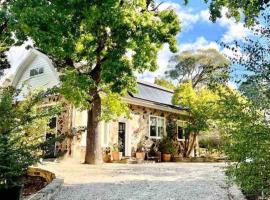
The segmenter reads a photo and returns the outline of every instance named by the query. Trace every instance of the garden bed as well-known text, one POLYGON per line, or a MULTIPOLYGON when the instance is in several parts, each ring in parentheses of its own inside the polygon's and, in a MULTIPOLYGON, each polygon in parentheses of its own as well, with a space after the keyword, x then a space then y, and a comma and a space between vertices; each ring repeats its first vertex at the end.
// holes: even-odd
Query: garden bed
POLYGON ((49 184, 46 180, 45 178, 37 176, 33 176, 25 175, 27 176, 23 177, 23 186, 24 184, 23 191, 23 197, 25 197, 33 194, 39 191, 43 188, 49 184))
POLYGON ((24 187, 23 190, 23 199, 28 200, 36 200, 45 199, 49 200, 54 199, 54 197, 61 189, 62 183, 63 185, 63 181, 62 179, 58 179, 56 178, 54 173, 49 172, 49 171, 37 168, 29 168, 27 175, 23 178, 24 187))

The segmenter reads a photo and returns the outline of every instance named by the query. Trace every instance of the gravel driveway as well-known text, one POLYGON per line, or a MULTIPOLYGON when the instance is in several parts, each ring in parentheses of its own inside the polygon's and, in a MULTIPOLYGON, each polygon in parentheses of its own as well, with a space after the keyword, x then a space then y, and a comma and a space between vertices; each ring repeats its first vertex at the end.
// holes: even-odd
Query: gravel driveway
POLYGON ((228 200, 232 199, 239 200, 244 199, 240 191, 235 186, 229 187, 223 172, 224 164, 220 163, 174 163, 140 164, 106 164, 95 166, 79 164, 74 161, 64 161, 60 163, 47 163, 42 167, 54 172, 58 176, 64 178, 64 187, 55 200, 141 200, 145 199, 150 200, 158 199, 163 200, 228 200))

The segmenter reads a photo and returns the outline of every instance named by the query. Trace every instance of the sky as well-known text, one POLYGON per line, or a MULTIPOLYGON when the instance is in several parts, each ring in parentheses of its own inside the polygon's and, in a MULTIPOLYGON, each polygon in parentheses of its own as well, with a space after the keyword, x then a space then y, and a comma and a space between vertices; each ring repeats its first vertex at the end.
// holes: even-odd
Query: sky
MULTIPOLYGON (((166 1, 164 0, 165 3, 161 4, 160 9, 173 8, 177 13, 181 21, 181 32, 177 36, 177 40, 179 53, 186 50, 194 50, 199 49, 214 48, 218 50, 226 55, 231 56, 231 52, 225 49, 225 50, 220 47, 221 42, 227 43, 231 43, 235 40, 242 40, 248 34, 248 30, 245 28, 243 23, 236 23, 234 19, 229 19, 224 16, 216 21, 216 23, 211 22, 209 19, 210 15, 208 9, 208 5, 205 4, 203 0, 190 0, 189 4, 186 6, 183 4, 184 0, 170 0, 166 1)), ((137 74, 138 78, 150 82, 154 82, 154 78, 160 76, 164 76, 164 72, 167 70, 168 61, 173 54, 169 50, 168 45, 164 45, 163 49, 161 49, 158 55, 158 60, 157 60, 159 68, 156 72, 145 72, 142 74, 137 74)), ((13 68, 7 73, 13 73, 20 62, 26 55, 24 48, 20 48, 16 47, 11 49, 9 53, 9 59, 13 68)), ((221 13, 225 14, 226 10, 225 8, 221 13)))
MULTIPOLYGON (((161 5, 162 9, 170 7, 174 9, 177 13, 181 21, 181 25, 182 29, 177 37, 178 47, 179 52, 187 50, 194 50, 199 49, 214 48, 218 50, 227 56, 232 56, 232 53, 227 49, 223 49, 220 45, 221 41, 227 44, 231 43, 235 40, 240 41, 244 39, 248 34, 248 30, 244 26, 243 22, 236 23, 235 19, 229 19, 225 17, 226 9, 222 9, 223 17, 219 19, 214 23, 208 19, 210 16, 208 6, 203 0, 190 0, 189 4, 186 7, 183 3, 183 0, 171 0, 167 1, 161 5)), ((159 52, 158 61, 159 69, 154 72, 146 72, 140 75, 139 74, 139 78, 153 83, 155 77, 160 76, 164 76, 164 72, 167 70, 168 61, 173 54, 169 50, 168 46, 166 46, 159 52)))

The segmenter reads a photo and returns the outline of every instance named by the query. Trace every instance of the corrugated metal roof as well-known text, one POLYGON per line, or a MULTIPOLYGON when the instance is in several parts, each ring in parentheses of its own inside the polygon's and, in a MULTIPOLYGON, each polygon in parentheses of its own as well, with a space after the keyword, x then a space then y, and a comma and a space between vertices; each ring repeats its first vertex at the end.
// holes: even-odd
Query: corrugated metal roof
POLYGON ((130 93, 130 96, 133 98, 149 101, 161 105, 168 106, 179 109, 184 109, 184 108, 177 106, 173 105, 171 101, 174 93, 170 90, 160 86, 142 81, 138 81, 137 93, 130 93))
POLYGON ((131 95, 136 98, 140 98, 141 99, 150 101, 164 104, 168 105, 172 105, 171 101, 172 99, 173 93, 168 91, 163 90, 159 88, 154 87, 151 85, 147 85, 143 83, 139 82, 138 81, 138 85, 137 89, 138 93, 132 93, 131 95))

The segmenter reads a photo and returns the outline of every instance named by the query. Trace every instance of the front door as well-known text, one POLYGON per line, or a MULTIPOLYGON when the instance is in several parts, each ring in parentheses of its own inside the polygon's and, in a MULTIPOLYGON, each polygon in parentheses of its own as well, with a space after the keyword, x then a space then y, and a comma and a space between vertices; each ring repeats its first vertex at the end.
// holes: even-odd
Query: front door
POLYGON ((122 122, 119 122, 118 133, 118 143, 120 147, 120 152, 123 152, 123 156, 125 156, 125 136, 126 128, 126 124, 122 122))

